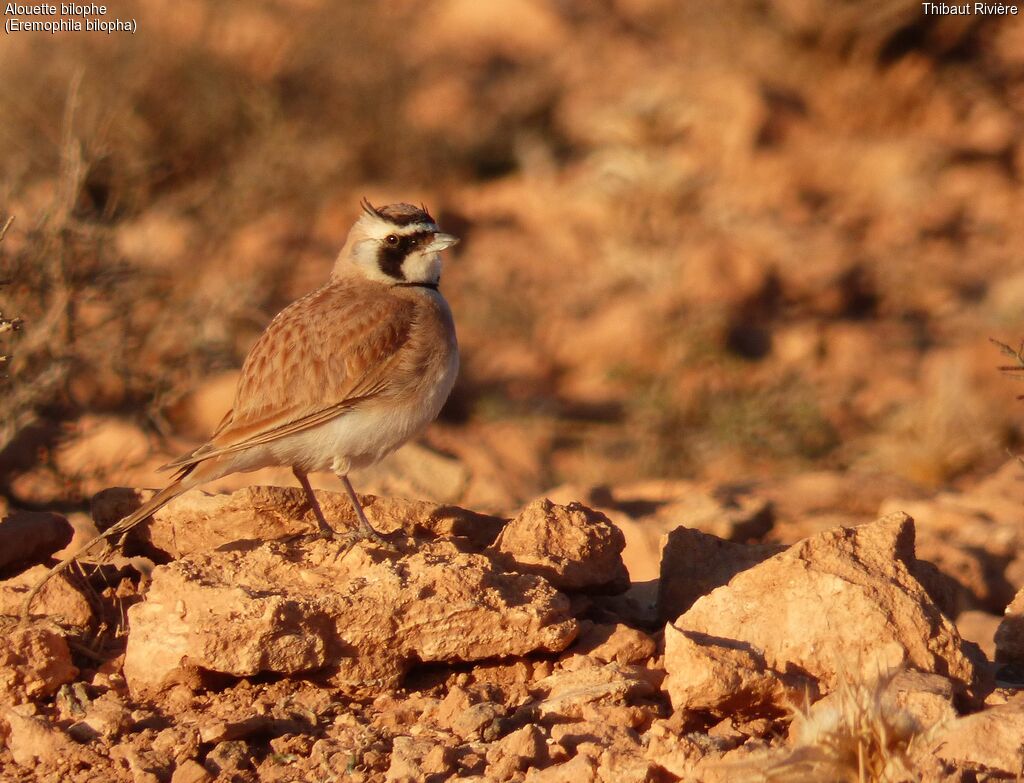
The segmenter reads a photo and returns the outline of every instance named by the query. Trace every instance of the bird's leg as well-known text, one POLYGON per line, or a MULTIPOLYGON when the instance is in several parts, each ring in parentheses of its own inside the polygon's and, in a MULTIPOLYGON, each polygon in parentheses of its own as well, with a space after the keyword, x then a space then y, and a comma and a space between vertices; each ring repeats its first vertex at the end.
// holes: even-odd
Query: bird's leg
POLYGON ((333 536, 335 532, 327 522, 318 501, 308 480, 306 473, 295 467, 292 467, 293 473, 304 490, 317 521, 321 533, 329 536, 333 536))
POLYGON ((387 543, 383 536, 375 530, 369 522, 349 480, 347 474, 339 473, 337 475, 342 482, 349 497, 364 535, 381 543, 387 543))

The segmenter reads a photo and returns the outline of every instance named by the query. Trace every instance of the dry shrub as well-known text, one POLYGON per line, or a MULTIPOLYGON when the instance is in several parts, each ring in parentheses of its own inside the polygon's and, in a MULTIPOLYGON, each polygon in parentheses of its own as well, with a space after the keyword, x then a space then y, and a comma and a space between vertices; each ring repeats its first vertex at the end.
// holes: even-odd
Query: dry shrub
POLYGON ((894 676, 894 671, 871 682, 842 681, 835 693, 833 704, 813 710, 808 706, 803 710, 803 721, 795 747, 786 759, 766 771, 765 779, 774 783, 795 783, 799 781, 832 781, 836 783, 900 783, 919 779, 912 760, 915 747, 922 739, 917 723, 908 713, 896 707, 886 696, 886 690, 894 676))

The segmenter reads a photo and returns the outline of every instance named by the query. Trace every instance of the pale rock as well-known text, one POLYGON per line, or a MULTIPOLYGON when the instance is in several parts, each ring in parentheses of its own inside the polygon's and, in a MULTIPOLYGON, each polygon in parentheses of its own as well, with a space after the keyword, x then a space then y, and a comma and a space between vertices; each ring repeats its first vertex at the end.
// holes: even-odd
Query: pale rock
POLYGON ((547 748, 544 734, 536 725, 528 724, 521 728, 490 744, 486 752, 487 765, 487 776, 493 780, 506 780, 518 772, 522 772, 531 767, 541 766, 547 758, 547 748))
POLYGON ((459 552, 448 542, 420 542, 411 556, 387 557, 379 547, 361 541, 350 548, 342 541, 304 538, 286 542, 242 542, 210 552, 199 552, 154 570, 146 601, 129 608, 129 636, 123 672, 132 690, 155 688, 186 665, 237 676, 265 673, 294 674, 328 669, 340 687, 395 688, 411 663, 468 661, 562 650, 572 642, 578 630, 566 598, 537 576, 500 572, 486 556, 459 552))
POLYGON ((880 504, 888 498, 898 495, 909 498, 914 498, 914 485, 890 473, 872 473, 850 470, 834 471, 801 471, 772 482, 761 488, 760 493, 771 501, 780 520, 797 524, 800 520, 825 514, 841 514, 863 516, 867 522, 876 515, 880 504))
POLYGON ((812 704, 809 708, 796 710, 789 728, 789 739, 797 746, 823 746, 822 737, 834 733, 837 726, 863 719, 908 736, 932 732, 957 717, 953 702, 954 696, 951 682, 942 676, 905 670, 857 683, 846 683, 812 704))
POLYGON ((452 767, 451 753, 449 749, 429 739, 419 739, 408 736, 398 736, 394 738, 391 756, 391 762, 385 774, 385 781, 425 781, 430 776, 442 776, 442 779, 447 779, 452 767))
POLYGON ((1021 739, 1024 735, 1024 701, 1018 698, 1005 704, 987 708, 980 712, 962 717, 948 723, 928 737, 927 754, 935 756, 948 763, 983 767, 990 773, 1002 773, 1013 779, 1020 774, 1022 761, 1021 748, 1021 739))
POLYGON ((807 678, 774 670, 765 663, 764 656, 748 643, 731 641, 679 629, 670 624, 665 627, 665 667, 667 674, 664 685, 676 710, 707 712, 720 717, 733 716, 784 715, 789 706, 799 702, 809 693, 814 694, 815 684, 807 678))
POLYGON ((159 783, 166 779, 166 772, 172 765, 171 760, 162 754, 155 752, 150 748, 136 747, 127 743, 112 746, 110 753, 111 758, 122 761, 128 768, 132 776, 133 783, 159 783))
POLYGON ((75 754, 75 744, 69 737, 47 721, 33 715, 24 714, 16 708, 7 708, 0 715, 0 720, 7 725, 7 747, 16 765, 32 770, 37 769, 37 765, 52 765, 57 759, 75 754))
POLYGON ((841 528, 812 537, 733 577, 730 583, 697 600, 674 624, 681 631, 742 642, 761 653, 768 667, 783 672, 795 666, 818 680, 823 693, 834 689, 843 676, 871 676, 903 665, 948 676, 960 691, 970 688, 978 674, 953 624, 941 614, 915 576, 919 565, 914 556, 914 522, 904 514, 894 514, 855 529, 841 528))
POLYGON ((559 589, 572 591, 587 590, 623 591, 629 586, 629 576, 620 556, 625 544, 622 533, 604 515, 575 502, 562 506, 541 498, 531 503, 516 517, 507 523, 492 546, 492 551, 518 571, 542 576, 559 589))
POLYGON ((465 741, 476 740, 491 741, 497 738, 500 732, 500 720, 505 717, 507 710, 505 706, 491 701, 484 701, 472 705, 460 713, 451 723, 451 727, 455 734, 465 741))
POLYGON ((615 487, 594 487, 587 494, 585 502, 595 508, 619 511, 664 531, 680 526, 691 528, 728 540, 741 542, 762 537, 771 530, 773 522, 772 504, 744 487, 723 484, 712 486, 703 483, 680 480, 657 479, 637 482, 615 487))
POLYGON ((70 727, 68 733, 78 741, 87 742, 97 737, 114 738, 120 735, 132 726, 133 722, 129 712, 121 698, 114 691, 107 691, 89 702, 86 707, 85 716, 70 727))
POLYGON ((726 584, 736 575, 785 550, 781 545, 758 545, 734 543, 704 532, 686 527, 678 527, 662 537, 660 575, 657 598, 658 616, 662 622, 670 622, 688 610, 697 599, 726 584))
POLYGON ((954 705, 954 690, 951 681, 942 675, 910 671, 903 671, 896 674, 889 682, 884 693, 884 703, 892 709, 901 711, 913 719, 920 732, 927 732, 957 718, 958 714, 954 705))
POLYGON ((168 420, 177 432, 200 441, 204 440, 217 429, 226 412, 232 408, 240 374, 238 370, 232 369, 209 376, 199 382, 168 409, 166 413, 168 420))
POLYGON ((31 699, 50 697, 63 685, 73 680, 78 674, 78 669, 72 664, 70 651, 64 637, 50 629, 38 626, 14 627, 0 635, 0 704, 19 704, 31 699))

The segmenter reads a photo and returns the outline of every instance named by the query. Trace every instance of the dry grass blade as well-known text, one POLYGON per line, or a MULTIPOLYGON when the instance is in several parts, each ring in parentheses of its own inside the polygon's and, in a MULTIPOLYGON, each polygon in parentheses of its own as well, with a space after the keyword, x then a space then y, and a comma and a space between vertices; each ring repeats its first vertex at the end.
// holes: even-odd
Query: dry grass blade
POLYGON ((803 722, 796 745, 789 757, 766 772, 766 780, 776 783, 819 780, 840 781, 851 783, 899 783, 916 779, 911 753, 922 735, 916 722, 912 717, 892 704, 886 696, 886 691, 896 672, 892 672, 872 682, 841 682, 834 696, 834 703, 813 710, 808 706, 802 710, 803 722))

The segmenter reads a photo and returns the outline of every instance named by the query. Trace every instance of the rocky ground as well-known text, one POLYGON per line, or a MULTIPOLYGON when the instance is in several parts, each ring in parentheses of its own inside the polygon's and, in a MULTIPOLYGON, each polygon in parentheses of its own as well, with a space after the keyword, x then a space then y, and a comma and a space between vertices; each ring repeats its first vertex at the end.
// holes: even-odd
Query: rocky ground
MULTIPOLYGON (((364 495, 368 517, 388 537, 388 545, 351 539, 355 519, 343 495, 321 491, 322 504, 340 532, 334 539, 311 535, 313 516, 299 489, 255 486, 224 495, 190 492, 138 528, 105 562, 53 580, 38 597, 29 624, 18 625, 16 611, 49 552, 87 534, 55 514, 12 513, 0 526, 8 578, 0 586, 5 632, 0 642, 4 780, 74 781, 440 781, 452 778, 503 781, 860 780, 860 766, 872 780, 1016 780, 1022 766, 1024 631, 1024 568, 1018 556, 1024 469, 1014 460, 969 492, 910 498, 863 490, 863 478, 825 473, 804 476, 801 508, 775 499, 795 496, 792 485, 737 488, 664 481, 615 490, 579 490, 580 501, 536 499, 510 520, 433 502, 364 495), (631 578, 623 561, 644 557, 656 538, 661 570, 650 579, 631 578)), ((113 488, 93 498, 93 518, 103 528, 143 501, 148 492, 113 488)))
MULTIPOLYGON (((4 780, 441 780, 458 775, 496 780, 1015 780, 1021 774, 1023 615, 1021 408, 1001 364, 1024 364, 991 343, 1020 344, 1024 276, 1024 16, 926 16, 913 0, 536 0, 340 3, 327 0, 111 0, 110 14, 138 17, 136 36, 9 35, 0 49, 0 602, 0 776, 4 780), (462 243, 447 258, 442 287, 454 310, 463 360, 458 384, 438 423, 386 462, 354 478, 391 547, 307 537, 311 518, 287 468, 225 478, 176 501, 101 563, 56 580, 38 599, 30 625, 15 622, 20 600, 48 563, 130 510, 165 478, 156 467, 203 442, 230 406, 239 364, 275 312, 324 281, 362 199, 423 202, 462 243)), ((340 530, 353 521, 334 478, 313 478, 340 530)))

